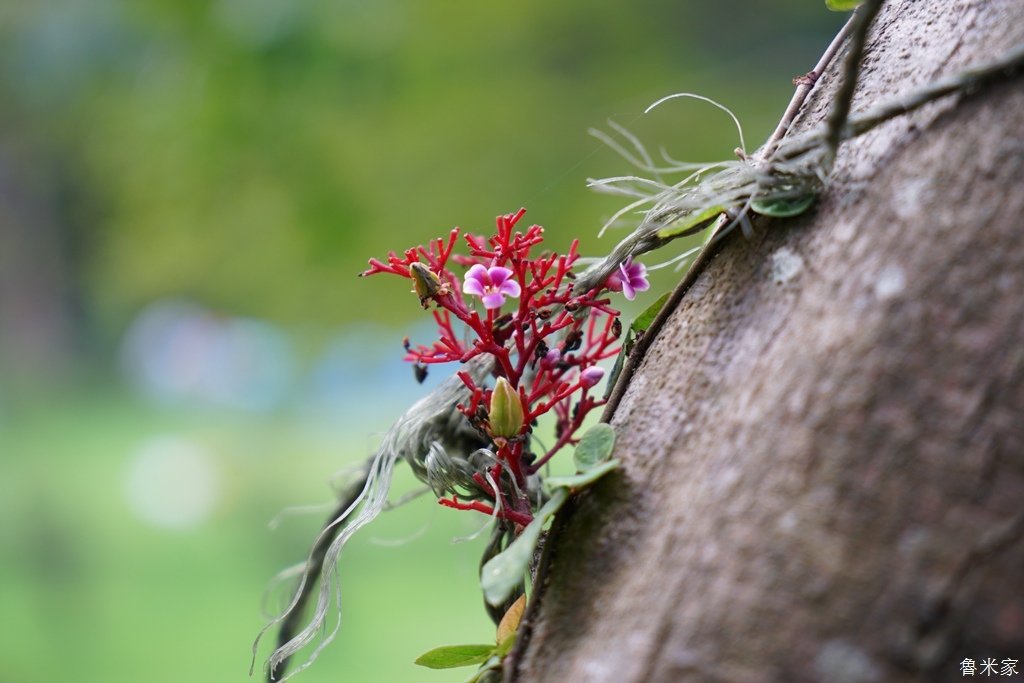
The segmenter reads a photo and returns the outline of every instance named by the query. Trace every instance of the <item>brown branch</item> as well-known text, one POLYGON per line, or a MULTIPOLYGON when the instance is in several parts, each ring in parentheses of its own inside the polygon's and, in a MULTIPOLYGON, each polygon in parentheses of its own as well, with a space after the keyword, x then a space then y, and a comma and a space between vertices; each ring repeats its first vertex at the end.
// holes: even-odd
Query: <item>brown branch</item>
POLYGON ((832 107, 826 121, 827 132, 825 140, 833 159, 841 139, 843 130, 848 118, 857 82, 867 36, 870 27, 882 6, 884 0, 866 0, 857 10, 852 20, 851 40, 844 66, 843 77, 833 99, 832 107))
POLYGON ((759 159, 767 159, 773 154, 781 140, 785 137, 814 86, 828 67, 849 35, 854 25, 854 15, 847 22, 835 36, 809 74, 813 74, 813 78, 801 83, 796 89, 779 123, 758 154, 759 159))

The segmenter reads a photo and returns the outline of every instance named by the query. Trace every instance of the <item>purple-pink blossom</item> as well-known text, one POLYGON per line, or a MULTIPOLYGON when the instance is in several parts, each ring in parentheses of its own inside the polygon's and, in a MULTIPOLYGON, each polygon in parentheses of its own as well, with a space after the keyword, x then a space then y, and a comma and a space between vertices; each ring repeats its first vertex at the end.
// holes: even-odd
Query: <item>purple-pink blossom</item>
POLYGON ((596 366, 592 366, 582 371, 580 375, 581 384, 585 388, 591 388, 600 382, 604 375, 604 370, 601 368, 596 366))
POLYGON ((650 286, 646 276, 646 267, 642 264, 633 262, 630 256, 619 266, 618 270, 609 275, 606 281, 606 286, 609 290, 623 293, 627 300, 634 300, 637 292, 646 291, 650 286))
POLYGON ((512 279, 513 271, 507 268, 496 266, 486 267, 480 264, 471 266, 465 277, 463 288, 464 292, 481 298, 485 308, 490 309, 500 308, 504 304, 506 295, 514 298, 520 296, 521 290, 519 283, 512 279))

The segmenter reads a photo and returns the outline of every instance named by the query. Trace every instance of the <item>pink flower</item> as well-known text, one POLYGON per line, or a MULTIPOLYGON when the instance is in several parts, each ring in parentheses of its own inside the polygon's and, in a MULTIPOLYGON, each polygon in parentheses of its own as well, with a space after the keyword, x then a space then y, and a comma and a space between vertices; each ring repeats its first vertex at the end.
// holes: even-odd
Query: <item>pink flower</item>
POLYGON ((580 377, 582 386, 585 388, 591 388, 600 382, 604 375, 604 370, 601 368, 596 366, 592 366, 582 371, 580 377))
POLYGON ((630 256, 619 267, 618 271, 609 275, 606 281, 606 286, 609 290, 617 292, 622 291, 627 300, 634 300, 637 292, 646 291, 650 286, 646 276, 646 267, 642 264, 633 262, 630 256))
POLYGON ((504 304, 506 296, 513 297, 519 297, 521 293, 520 284, 511 278, 513 271, 507 268, 496 266, 487 268, 479 264, 472 266, 465 276, 463 291, 468 294, 481 297, 485 308, 490 309, 500 308, 504 304))

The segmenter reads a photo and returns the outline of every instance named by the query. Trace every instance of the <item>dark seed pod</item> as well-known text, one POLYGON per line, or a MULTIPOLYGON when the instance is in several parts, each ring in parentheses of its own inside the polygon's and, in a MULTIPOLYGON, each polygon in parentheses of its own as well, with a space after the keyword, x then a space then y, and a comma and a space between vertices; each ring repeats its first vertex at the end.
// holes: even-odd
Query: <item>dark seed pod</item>
POLYGON ((413 368, 414 376, 417 382, 421 384, 424 382, 427 377, 428 373, 428 369, 426 365, 418 363, 414 363, 413 368))
POLYGON ((511 313, 506 313, 495 320, 493 326, 494 329, 501 329, 507 326, 511 322, 513 317, 511 313))
POLYGON ((563 354, 579 349, 582 345, 583 335, 580 330, 574 330, 568 334, 564 342, 563 354))

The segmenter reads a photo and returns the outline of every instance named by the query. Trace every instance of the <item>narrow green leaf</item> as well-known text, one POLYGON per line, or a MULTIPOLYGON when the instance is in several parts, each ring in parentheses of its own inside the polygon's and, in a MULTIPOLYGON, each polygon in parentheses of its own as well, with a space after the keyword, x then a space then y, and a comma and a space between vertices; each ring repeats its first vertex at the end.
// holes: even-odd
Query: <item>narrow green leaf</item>
POLYGON ((516 642, 517 632, 512 632, 498 644, 495 650, 495 654, 500 657, 503 657, 509 653, 516 642))
POLYGON ((860 4, 862 0, 825 0, 826 7, 830 10, 840 12, 846 12, 855 9, 860 4))
POLYGON ((415 660, 415 664, 433 669, 446 669, 480 664, 488 660, 496 650, 495 645, 481 644, 442 646, 431 650, 421 655, 415 660))
POLYGON ((637 317, 630 326, 631 330, 637 333, 646 331, 669 299, 671 292, 666 292, 642 312, 637 317))
POLYGON ((678 222, 674 223, 668 227, 660 229, 657 233, 658 238, 667 239, 677 237, 689 232, 696 232, 705 227, 712 222, 722 213, 726 210, 724 206, 714 206, 699 212, 693 213, 683 218, 678 222))
POLYGON ((790 217, 798 215, 804 212, 814 203, 816 196, 812 194, 800 197, 785 199, 761 200, 755 200, 751 202, 751 207, 756 213, 767 216, 774 217, 790 217))
POLYGON ((556 487, 554 491, 564 490, 567 488, 578 489, 590 485, 602 477, 609 472, 617 468, 621 462, 617 459, 612 459, 597 465, 580 474, 557 477, 550 477, 544 480, 549 486, 556 487))
POLYGON ((614 428, 606 423, 598 423, 585 432, 576 446, 573 456, 577 471, 582 472, 589 470, 610 457, 614 446, 615 438, 614 428))
POLYGON ((504 602, 522 581, 531 561, 545 523, 568 499, 569 491, 564 488, 556 488, 551 498, 536 514, 532 520, 510 546, 487 562, 481 570, 481 583, 486 601, 495 607, 504 602))
POLYGON ((614 363, 607 382, 603 398, 607 400, 610 396, 621 373, 626 359, 629 355, 632 349, 635 339, 635 335, 632 329, 626 331, 622 345, 614 363))

